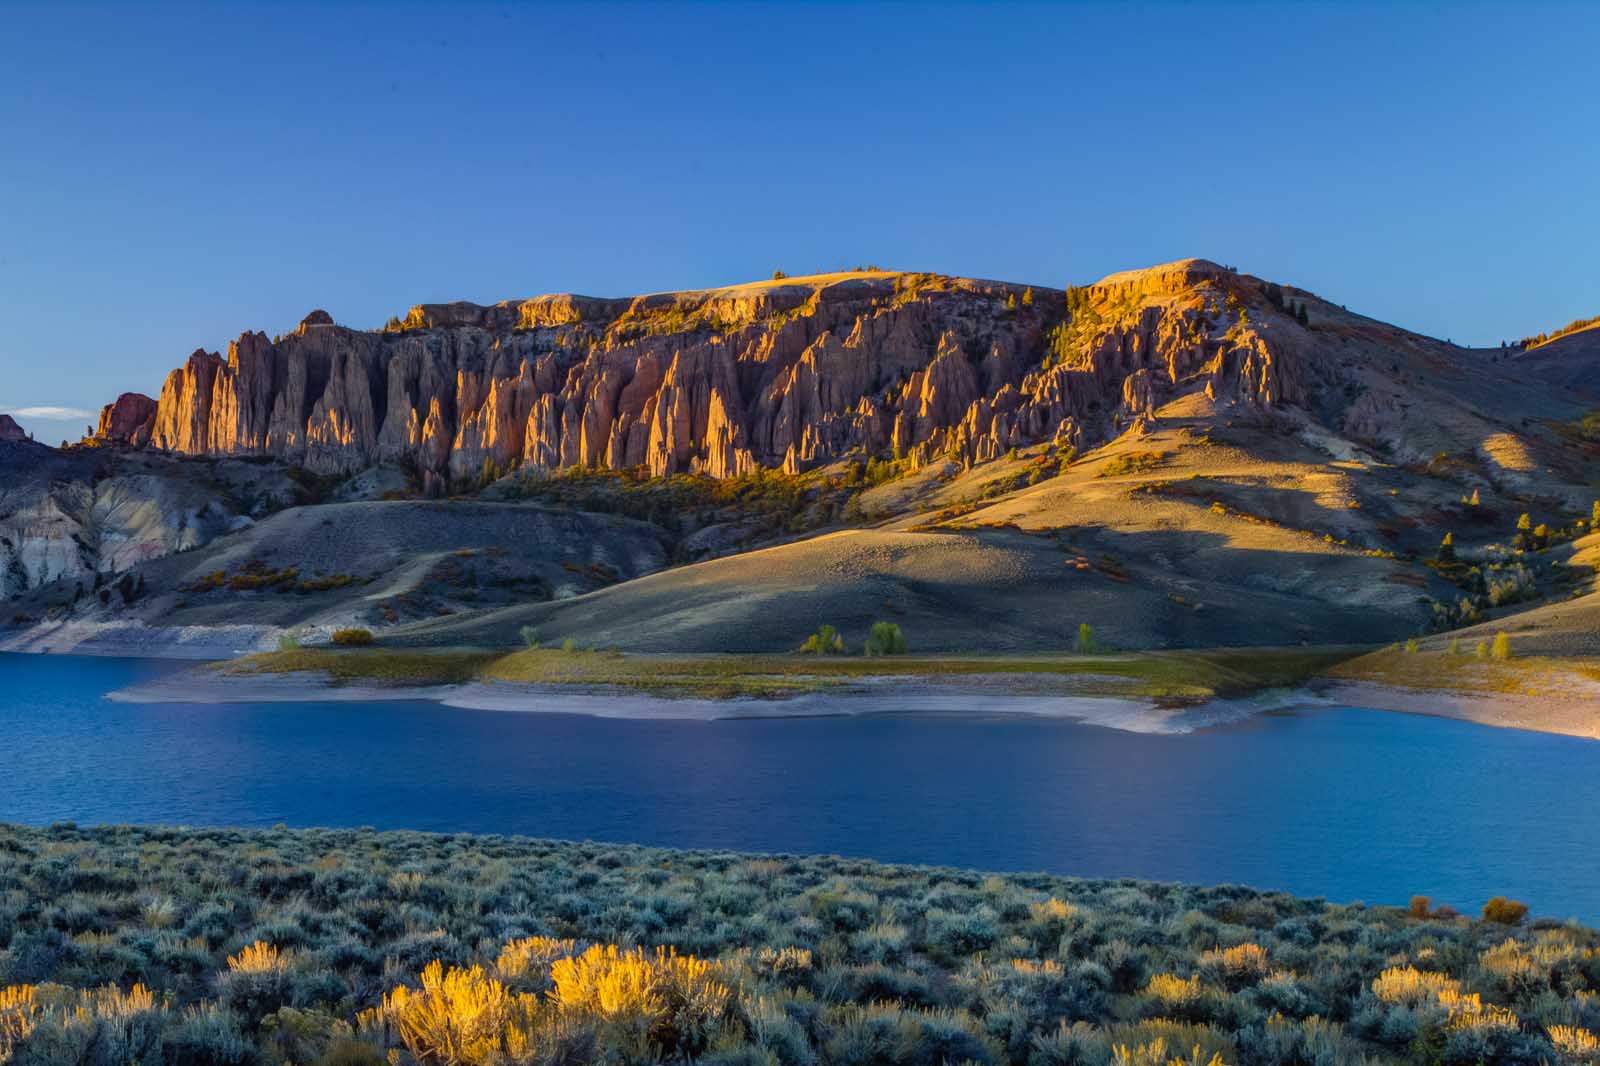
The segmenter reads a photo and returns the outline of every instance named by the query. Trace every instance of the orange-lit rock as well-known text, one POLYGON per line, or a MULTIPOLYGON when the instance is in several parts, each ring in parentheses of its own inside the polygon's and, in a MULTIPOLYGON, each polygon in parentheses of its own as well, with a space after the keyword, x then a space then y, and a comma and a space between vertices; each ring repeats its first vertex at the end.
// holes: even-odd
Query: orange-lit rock
POLYGON ((1258 329, 1240 319, 1246 303, 1258 319, 1267 314, 1250 281, 1208 262, 1194 260, 1111 277, 1085 291, 1093 314, 1074 326, 1071 358, 1050 360, 1051 334, 1069 316, 1062 293, 1035 287, 1032 305, 1016 306, 1022 286, 928 275, 846 274, 611 300, 560 294, 484 307, 467 303, 418 305, 396 330, 364 331, 338 326, 326 311, 312 312, 295 331, 273 342, 261 333, 243 333, 224 357, 199 350, 168 377, 152 415, 132 403, 108 408, 110 438, 188 454, 275 456, 320 472, 350 472, 386 459, 412 462, 433 486, 520 467, 645 466, 653 473, 700 472, 721 478, 763 466, 800 470, 851 455, 951 456, 976 463, 1029 443, 1099 441, 1179 392, 1194 388, 1258 410, 1304 402, 1304 373, 1290 328, 1258 329))

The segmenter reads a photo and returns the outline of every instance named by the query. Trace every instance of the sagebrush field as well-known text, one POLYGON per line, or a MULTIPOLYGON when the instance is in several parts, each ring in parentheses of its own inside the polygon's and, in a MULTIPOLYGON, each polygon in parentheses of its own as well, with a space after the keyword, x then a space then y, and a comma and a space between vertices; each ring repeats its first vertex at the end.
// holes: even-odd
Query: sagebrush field
POLYGON ((1575 926, 1525 921, 1517 905, 1498 900, 1481 920, 1432 909, 1420 898, 1409 910, 1333 904, 1247 890, 916 868, 834 858, 771 857, 508 838, 349 830, 199 830, 0 826, 0 1063, 362 1063, 471 1064, 692 1062, 781 1066, 973 1063, 1048 1066, 1194 1063, 1245 1066, 1595 1062, 1600 1049, 1600 933, 1575 926))

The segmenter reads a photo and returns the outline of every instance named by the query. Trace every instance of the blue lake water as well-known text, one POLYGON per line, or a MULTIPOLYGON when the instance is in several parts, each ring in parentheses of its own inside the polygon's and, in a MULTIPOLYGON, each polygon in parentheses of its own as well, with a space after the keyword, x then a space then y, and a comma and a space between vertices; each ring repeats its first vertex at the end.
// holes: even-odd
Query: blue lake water
POLYGON ((501 833, 755 851, 825 853, 992 869, 1251 885, 1337 899, 1399 904, 1418 892, 1466 910, 1499 893, 1521 898, 1539 914, 1600 920, 1600 743, 1356 708, 1280 715, 1186 736, 1139 735, 1054 720, 907 716, 706 722, 654 722, 460 710, 422 704, 135 705, 106 701, 102 694, 173 668, 128 660, 0 655, 0 821, 220 825, 362 826, 501 833))

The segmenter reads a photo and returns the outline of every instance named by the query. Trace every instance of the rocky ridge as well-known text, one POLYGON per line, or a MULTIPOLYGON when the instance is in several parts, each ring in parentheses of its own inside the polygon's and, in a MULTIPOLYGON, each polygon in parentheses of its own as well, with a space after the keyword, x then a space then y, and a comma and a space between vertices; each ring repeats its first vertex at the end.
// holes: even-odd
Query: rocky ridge
POLYGON ((104 408, 96 438, 190 455, 269 456, 322 473, 349 473, 384 461, 411 464, 431 489, 515 468, 644 467, 656 475, 690 472, 725 478, 765 466, 795 472, 849 456, 889 455, 983 462, 1016 447, 1048 440, 1079 448, 1113 437, 1178 392, 1196 390, 1261 412, 1306 401, 1308 332, 1289 316, 1271 314, 1260 282, 1201 259, 1112 276, 1075 293, 1070 310, 1062 291, 944 276, 871 272, 784 279, 729 288, 611 300, 563 294, 491 305, 425 303, 380 332, 348 329, 318 310, 283 338, 246 331, 222 354, 199 350, 169 375, 157 400, 131 393, 104 408))

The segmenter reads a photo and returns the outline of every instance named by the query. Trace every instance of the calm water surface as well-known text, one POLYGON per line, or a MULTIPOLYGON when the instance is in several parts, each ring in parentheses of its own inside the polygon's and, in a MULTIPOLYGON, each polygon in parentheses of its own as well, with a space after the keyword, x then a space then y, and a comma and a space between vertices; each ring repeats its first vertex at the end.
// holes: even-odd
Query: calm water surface
POLYGON ((102 694, 173 668, 128 660, 0 655, 0 820, 414 828, 780 852, 816 852, 982 868, 1245 884, 1343 900, 1400 903, 1418 892, 1466 909, 1497 893, 1522 898, 1538 913, 1600 922, 1600 743, 1357 709, 1277 716, 1189 736, 1136 735, 1058 721, 908 716, 715 722, 648 722, 448 709, 426 704, 135 705, 107 702, 102 694))

